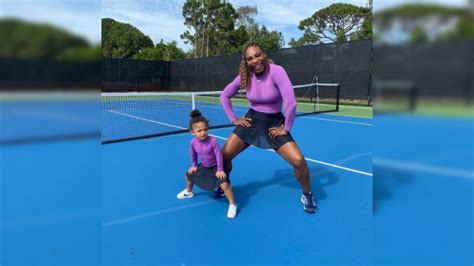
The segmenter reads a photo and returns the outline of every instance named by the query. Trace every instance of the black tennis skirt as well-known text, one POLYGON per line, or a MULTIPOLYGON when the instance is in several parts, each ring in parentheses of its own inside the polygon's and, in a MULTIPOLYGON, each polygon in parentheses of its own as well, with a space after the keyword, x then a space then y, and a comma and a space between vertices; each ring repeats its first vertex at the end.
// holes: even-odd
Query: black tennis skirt
POLYGON ((201 165, 203 164, 198 164, 198 168, 196 172, 192 174, 188 174, 186 171, 186 175, 192 183, 204 190, 210 191, 214 191, 221 184, 227 182, 229 182, 227 178, 223 180, 218 179, 215 174, 216 174, 217 170, 217 166, 209 167, 205 167, 201 165))
POLYGON ((273 114, 264 113, 249 109, 245 116, 252 119, 250 127, 241 126, 239 125, 235 127, 233 133, 240 137, 245 143, 259 147, 265 149, 272 149, 277 150, 284 144, 288 142, 295 142, 289 131, 287 135, 279 136, 275 138, 271 138, 268 134, 269 133, 268 129, 272 127, 279 127, 284 124, 285 118, 281 112, 273 114))

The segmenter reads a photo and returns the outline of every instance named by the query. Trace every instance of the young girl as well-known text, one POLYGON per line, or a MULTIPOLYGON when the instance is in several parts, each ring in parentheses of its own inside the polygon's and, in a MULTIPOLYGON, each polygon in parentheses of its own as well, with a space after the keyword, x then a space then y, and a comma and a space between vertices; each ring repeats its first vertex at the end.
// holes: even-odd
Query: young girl
POLYGON ((237 212, 237 208, 235 204, 233 192, 223 168, 223 159, 221 149, 215 138, 208 135, 209 122, 201 113, 199 110, 193 110, 190 114, 190 120, 189 127, 191 132, 194 137, 190 143, 190 152, 192 165, 188 170, 186 174, 186 188, 176 195, 178 199, 190 198, 194 196, 193 191, 193 185, 196 184, 202 189, 212 191, 218 187, 220 187, 229 201, 229 206, 227 214, 227 218, 235 218, 237 212), (201 163, 197 164, 197 157, 201 159, 201 163))

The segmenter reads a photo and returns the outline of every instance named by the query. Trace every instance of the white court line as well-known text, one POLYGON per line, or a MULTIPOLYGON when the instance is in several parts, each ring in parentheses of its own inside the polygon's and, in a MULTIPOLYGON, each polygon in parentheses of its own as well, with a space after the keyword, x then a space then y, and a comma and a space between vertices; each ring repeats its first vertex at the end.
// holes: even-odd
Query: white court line
POLYGON ((96 120, 87 119, 83 117, 71 115, 72 114, 61 114, 56 112, 46 111, 39 109, 13 109, 15 110, 6 111, 15 114, 39 118, 48 118, 54 120, 63 122, 63 121, 76 123, 88 126, 96 126, 100 127, 101 123, 100 119, 96 120))
POLYGON ((182 206, 165 209, 146 213, 125 218, 102 223, 102 227, 105 227, 118 224, 126 223, 132 221, 141 219, 166 213, 183 209, 209 204, 217 201, 215 200, 207 200, 205 201, 193 204, 182 206))
POLYGON ((303 117, 299 117, 301 118, 314 120, 318 120, 334 122, 345 123, 350 124, 354 124, 366 126, 371 126, 373 125, 369 123, 357 122, 347 121, 341 120, 329 119, 321 118, 309 117, 305 116, 303 117))
MULTIPOLYGON (((372 173, 370 173, 354 169, 341 166, 334 164, 329 163, 313 159, 305 157, 306 160, 309 161, 324 165, 348 171, 353 172, 364 175, 368 176, 372 176, 372 173)), ((227 138, 211 134, 208 135, 224 140, 227 140, 227 138)), ((266 149, 267 151, 274 152, 276 153, 277 152, 271 149, 266 149)), ((355 156, 351 156, 350 158, 354 157, 355 156)), ((256 147, 252 145, 250 145, 253 147, 256 147)))
MULTIPOLYGON (((306 160, 309 161, 328 166, 360 174, 368 176, 372 176, 372 173, 370 173, 354 169, 341 166, 309 158, 305 157, 306 160)), ((109 110, 107 111, 130 117, 154 123, 162 124, 176 128, 183 129, 187 129, 185 128, 184 128, 160 122, 131 115, 125 114, 120 112, 109 110)), ((220 136, 212 134, 209 134, 209 135, 223 140, 227 140, 227 138, 220 136)), ((275 152, 274 150, 268 149, 266 150, 268 151, 275 152)))
POLYGON ((403 169, 413 171, 425 172, 428 173, 442 175, 447 175, 451 177, 465 178, 470 179, 474 179, 474 172, 466 170, 451 168, 443 167, 439 167, 417 163, 411 162, 407 162, 389 159, 381 158, 373 158, 374 167, 381 166, 392 167, 398 169, 403 169))
MULTIPOLYGON (((174 207, 156 211, 154 211, 138 215, 128 217, 120 219, 110 221, 102 223, 102 227, 106 227, 129 222, 150 217, 176 211, 204 205, 215 203, 217 201, 214 199, 210 199, 201 202, 184 206, 174 207)), ((248 191, 239 194, 240 196, 244 195, 253 194, 258 191, 264 191, 295 180, 294 176, 292 178, 287 178, 287 179, 256 190, 248 191)), ((318 174, 324 174, 328 172, 327 170, 323 170, 318 174)))
POLYGON ((336 164, 342 164, 347 163, 347 162, 360 157, 368 156, 372 156, 374 154, 371 152, 367 152, 369 153, 363 153, 354 155, 343 159, 336 162, 336 164))

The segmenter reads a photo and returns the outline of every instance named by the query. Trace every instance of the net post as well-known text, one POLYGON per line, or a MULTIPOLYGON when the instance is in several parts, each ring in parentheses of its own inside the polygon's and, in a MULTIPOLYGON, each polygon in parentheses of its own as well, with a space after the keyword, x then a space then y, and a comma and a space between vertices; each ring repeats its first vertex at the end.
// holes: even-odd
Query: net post
POLYGON ((197 109, 195 107, 195 93, 191 93, 192 99, 192 110, 193 110, 197 109))
POLYGON ((316 76, 316 103, 317 110, 316 110, 319 114, 320 110, 320 105, 319 101, 320 97, 319 86, 319 78, 320 77, 316 76))
POLYGON ((340 84, 338 84, 337 87, 337 92, 336 107, 336 111, 339 111, 340 95, 340 84))

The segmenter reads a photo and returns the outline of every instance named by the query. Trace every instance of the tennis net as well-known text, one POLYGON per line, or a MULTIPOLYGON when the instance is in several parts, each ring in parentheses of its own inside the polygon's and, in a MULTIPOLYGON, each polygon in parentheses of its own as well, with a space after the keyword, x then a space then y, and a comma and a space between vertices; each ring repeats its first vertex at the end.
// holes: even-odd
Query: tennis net
MULTIPOLYGON (((139 92, 127 93, 102 93, 102 143, 105 144, 138 139, 174 134, 188 131, 189 113, 194 109, 199 109, 210 122, 210 128, 215 128, 232 126, 224 111, 219 99, 221 91, 201 92, 143 93, 139 92)), ((294 86, 297 103, 297 116, 317 113, 339 111, 339 94, 340 88, 339 84, 321 83, 310 84, 294 86)), ((232 106, 237 117, 241 117, 248 111, 249 105, 245 95, 245 91, 241 91, 232 98, 232 106)))

